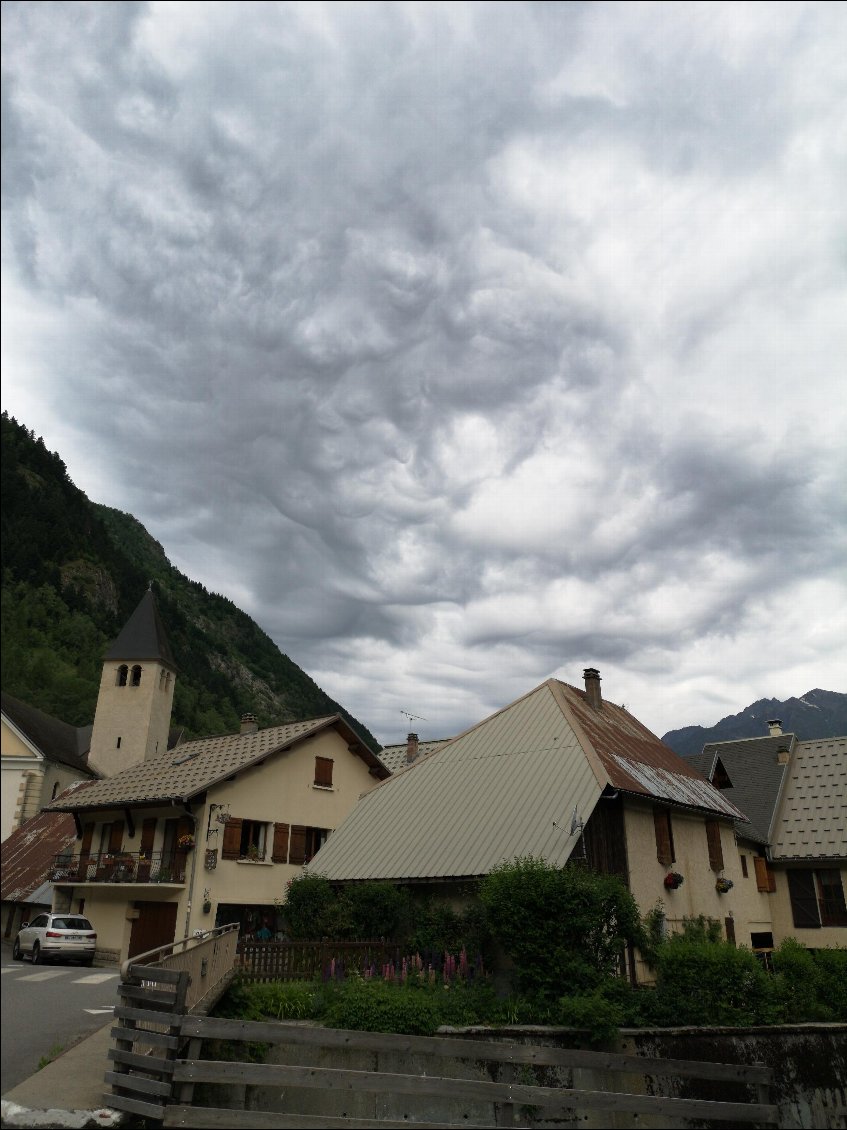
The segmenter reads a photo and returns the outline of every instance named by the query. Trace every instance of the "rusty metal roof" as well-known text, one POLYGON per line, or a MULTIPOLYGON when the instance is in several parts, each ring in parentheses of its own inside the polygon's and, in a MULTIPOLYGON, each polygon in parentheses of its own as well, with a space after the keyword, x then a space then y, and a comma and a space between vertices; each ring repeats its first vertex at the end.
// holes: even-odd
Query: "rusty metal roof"
MULTIPOLYGON (((2 877, 0 881, 0 897, 3 902, 20 902, 27 899, 48 880, 55 855, 67 850, 72 851, 76 840, 76 830, 73 818, 69 813, 44 810, 10 834, 0 847, 2 862, 2 877)), ((71 793, 90 786, 86 781, 73 785, 60 796, 67 799, 71 793)))

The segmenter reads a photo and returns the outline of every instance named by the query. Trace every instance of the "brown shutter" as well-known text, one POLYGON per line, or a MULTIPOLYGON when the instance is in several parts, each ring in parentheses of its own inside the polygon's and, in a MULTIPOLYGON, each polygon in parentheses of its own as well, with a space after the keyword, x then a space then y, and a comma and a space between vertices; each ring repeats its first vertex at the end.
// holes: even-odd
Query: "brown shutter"
POLYGON ((158 822, 156 818, 148 818, 143 821, 140 845, 140 851, 145 854, 149 855, 152 851, 158 822))
POLYGON ((89 822, 84 825, 80 851, 80 856, 79 869, 77 875, 78 881, 85 881, 88 876, 88 867, 90 859, 91 847, 95 826, 93 822, 89 822))
POLYGON ((661 809, 653 809, 657 856, 658 861, 665 866, 671 865, 674 861, 674 855, 670 811, 661 809))
POLYGON ((115 854, 121 851, 124 827, 124 821, 117 821, 111 824, 108 849, 110 854, 115 854))
POLYGON ((277 863, 286 863, 288 858, 289 825, 286 823, 275 823, 274 828, 272 854, 272 862, 277 863))
POLYGON ((306 848, 306 826, 291 826, 290 835, 289 864, 300 865, 305 864, 306 848))
POLYGON ((723 869, 724 865, 724 861, 721 842, 719 821, 714 820, 706 820, 706 828, 710 869, 714 871, 719 871, 723 869))
POLYGON ((242 819, 238 818, 230 818, 224 826, 223 842, 221 855, 223 859, 238 859, 240 856, 240 847, 242 824, 242 819))
POLYGON ((319 786, 328 787, 332 786, 333 767, 334 761, 328 758, 317 756, 315 759, 315 776, 314 783, 319 786))
POLYGON ((727 942, 733 945, 736 945, 736 939, 734 919, 730 917, 725 917, 725 929, 727 942))
POLYGON ((775 876, 764 857, 758 856, 754 858, 754 862, 757 884, 757 890, 765 892, 772 893, 776 890, 775 876))

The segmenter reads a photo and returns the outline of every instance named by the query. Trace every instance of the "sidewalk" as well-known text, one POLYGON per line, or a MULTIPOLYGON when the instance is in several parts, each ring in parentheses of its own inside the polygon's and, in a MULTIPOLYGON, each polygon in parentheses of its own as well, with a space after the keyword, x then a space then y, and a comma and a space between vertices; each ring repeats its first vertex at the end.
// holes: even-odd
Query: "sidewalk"
POLYGON ((127 1116, 108 1107, 104 1077, 108 1067, 107 1053, 111 1044, 110 1029, 114 1022, 111 1018, 99 1030, 79 1042, 27 1079, 2 1096, 2 1113, 0 1123, 3 1127, 35 1127, 64 1128, 111 1127, 125 1124, 127 1116))

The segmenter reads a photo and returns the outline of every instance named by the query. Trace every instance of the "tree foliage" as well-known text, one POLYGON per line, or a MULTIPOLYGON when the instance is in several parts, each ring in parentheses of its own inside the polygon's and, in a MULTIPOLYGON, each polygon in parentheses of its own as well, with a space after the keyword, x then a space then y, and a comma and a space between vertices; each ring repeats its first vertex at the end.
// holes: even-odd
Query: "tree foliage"
POLYGON ((626 943, 639 944, 643 929, 635 900, 619 879, 574 865, 558 868, 534 857, 522 857, 498 867, 481 882, 480 895, 494 937, 516 965, 519 987, 523 992, 553 999, 566 991, 587 990, 617 970, 626 943))

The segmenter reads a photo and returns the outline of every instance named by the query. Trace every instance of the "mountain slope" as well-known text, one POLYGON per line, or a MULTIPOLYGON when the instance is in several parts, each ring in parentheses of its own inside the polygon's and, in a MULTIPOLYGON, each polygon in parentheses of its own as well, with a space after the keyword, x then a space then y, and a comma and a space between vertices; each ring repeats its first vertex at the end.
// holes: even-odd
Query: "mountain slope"
POLYGON ((801 696, 782 701, 774 699, 760 699, 737 714, 725 717, 712 727, 690 726, 668 732, 661 739, 680 755, 687 756, 701 752, 705 743, 768 736, 767 720, 781 719, 783 732, 794 732, 800 740, 806 740, 847 735, 847 694, 818 689, 814 689, 801 696))
POLYGON ((151 580, 179 669, 172 721, 190 736, 235 731, 242 713, 253 712, 262 726, 340 712, 377 751, 380 747, 368 730, 332 699, 244 613, 228 600, 186 577, 170 564, 162 547, 133 516, 91 502, 70 480, 61 457, 46 450, 44 442, 3 412, 2 425, 2 495, 0 499, 0 561, 2 565, 2 690, 75 726, 92 721, 104 653, 137 604, 151 580))

